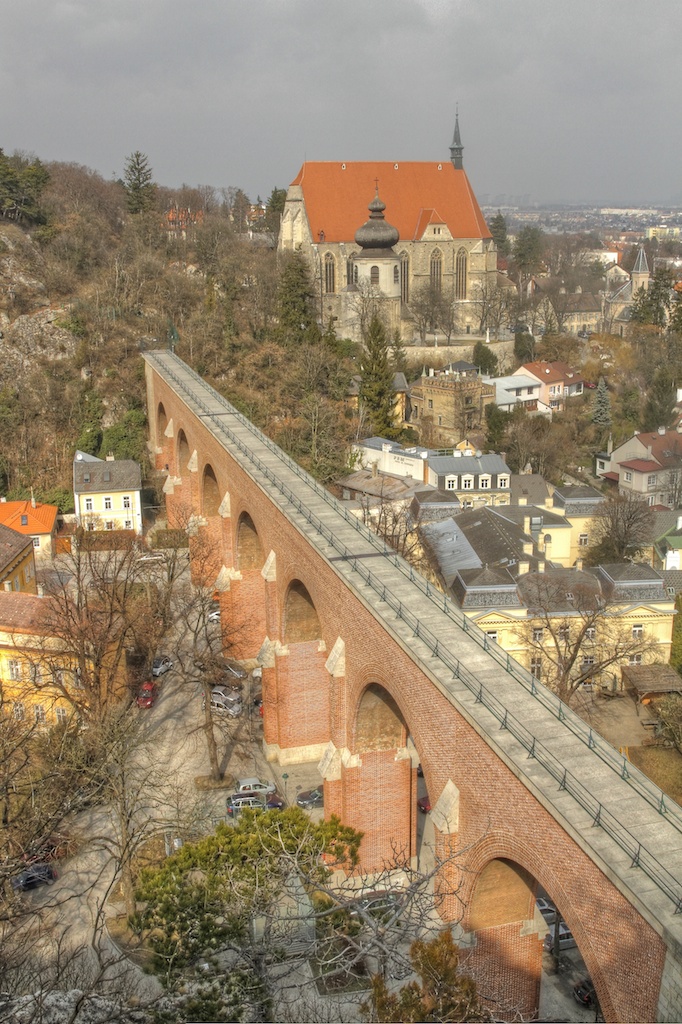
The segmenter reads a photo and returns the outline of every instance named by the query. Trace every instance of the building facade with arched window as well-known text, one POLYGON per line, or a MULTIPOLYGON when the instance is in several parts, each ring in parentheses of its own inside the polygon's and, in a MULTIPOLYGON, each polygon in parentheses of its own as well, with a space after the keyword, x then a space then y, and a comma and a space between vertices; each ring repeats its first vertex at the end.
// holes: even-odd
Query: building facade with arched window
MULTIPOLYGON (((462 149, 457 125, 449 160, 421 162, 305 162, 288 190, 279 237, 280 251, 300 249, 309 262, 320 322, 326 323, 335 316, 338 334, 354 336, 348 310, 352 305, 349 291, 360 287, 355 260, 361 251, 354 234, 367 217, 367 203, 377 187, 391 224, 395 226, 400 238, 395 247, 397 262, 390 285, 399 287, 401 304, 400 327, 404 338, 412 338, 414 331, 409 305, 422 288, 432 287, 462 306, 458 318, 464 330, 476 332, 480 319, 476 293, 496 284, 497 256, 495 246, 462 164, 462 149)), ((371 288, 383 290, 375 279, 369 274, 371 288)))

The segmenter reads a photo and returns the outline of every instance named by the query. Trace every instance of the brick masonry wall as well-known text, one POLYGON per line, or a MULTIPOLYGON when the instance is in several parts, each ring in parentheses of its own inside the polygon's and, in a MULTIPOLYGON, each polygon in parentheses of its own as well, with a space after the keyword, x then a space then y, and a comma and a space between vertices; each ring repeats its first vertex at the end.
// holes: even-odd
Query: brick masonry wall
MULTIPOLYGON (((451 842, 460 859, 443 867, 443 877, 462 886, 443 906, 451 919, 462 917, 464 930, 476 933, 477 944, 472 963, 494 956, 500 969, 500 994, 531 1004, 537 983, 534 938, 522 933, 532 915, 533 887, 528 884, 526 910, 518 893, 519 873, 513 872, 513 891, 508 901, 499 893, 509 919, 486 925, 485 899, 477 900, 477 887, 490 861, 510 861, 522 868, 551 894, 572 930, 597 989, 606 1020, 655 1021, 666 948, 663 940, 451 705, 279 511, 161 380, 154 378, 150 410, 160 397, 176 431, 185 430, 190 450, 199 452, 198 473, 184 475, 201 480, 205 462, 212 464, 221 494, 230 493, 232 530, 243 511, 250 515, 265 552, 276 552, 276 579, 267 585, 268 599, 251 609, 264 620, 264 637, 279 638, 289 583, 300 579, 308 591, 319 620, 326 653, 300 652, 286 671, 278 665, 293 656, 278 656, 276 669, 264 669, 265 737, 268 743, 330 741, 355 753, 358 710, 367 687, 377 683, 391 695, 420 756, 432 805, 451 778, 460 791, 459 834, 437 838, 439 849, 451 842), (323 664, 339 636, 345 644, 346 679, 330 679, 323 664), (305 701, 317 710, 302 723, 296 696, 299 665, 304 678, 305 701), (521 992, 517 974, 526 972, 521 992), (476 932, 476 913, 484 927, 476 932)), ((410 760, 396 761, 396 750, 362 751, 360 767, 342 769, 341 778, 325 784, 326 814, 341 809, 343 819, 367 833, 361 852, 365 867, 392 858, 395 847, 413 849, 415 797, 410 760)), ((196 488, 191 497, 198 508, 196 488)))

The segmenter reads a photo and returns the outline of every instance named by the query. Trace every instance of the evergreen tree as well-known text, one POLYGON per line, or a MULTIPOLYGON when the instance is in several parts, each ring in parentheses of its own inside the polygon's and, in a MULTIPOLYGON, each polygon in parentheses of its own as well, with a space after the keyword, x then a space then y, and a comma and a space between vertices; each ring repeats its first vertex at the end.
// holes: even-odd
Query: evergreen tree
POLYGON ((265 217, 265 223, 268 230, 278 234, 286 197, 286 189, 278 188, 274 187, 267 201, 265 217))
POLYGON ((430 941, 418 940, 410 946, 410 958, 418 979, 405 984, 396 991, 389 991, 383 975, 373 975, 370 997, 362 1007, 370 1020, 381 1022, 429 1022, 480 1021, 489 1020, 490 1016, 480 1002, 475 981, 460 969, 460 950, 455 944, 450 931, 446 929, 430 941))
POLYGON ((602 427, 609 427, 612 423, 610 398, 604 378, 600 376, 594 397, 592 409, 592 422, 596 425, 602 427))
POLYGON ((474 347, 473 354, 473 362, 479 369, 482 374, 494 376, 497 372, 498 368, 498 358, 487 343, 478 341, 474 347))
POLYGON ((395 391, 393 384, 393 371, 390 365, 388 354, 388 345, 385 328, 379 316, 374 313, 364 337, 366 352, 363 359, 362 370, 362 378, 359 394, 360 405, 368 417, 370 430, 373 435, 393 439, 399 435, 401 427, 396 427, 394 420, 395 391))
POLYGON ((676 394, 674 383, 670 369, 666 366, 662 366, 657 369, 651 385, 648 390, 643 415, 642 429, 646 431, 652 431, 662 427, 668 427, 672 423, 675 408, 676 394))
POLYGON ((0 217, 18 221, 24 220, 35 223, 44 220, 39 204, 40 198, 50 179, 49 173, 39 160, 29 162, 20 156, 6 157, 0 147, 0 217))
POLYGON ((668 268, 661 268, 656 271, 648 289, 640 288, 635 297, 631 311, 631 322, 635 323, 652 325, 661 328, 666 327, 673 302, 673 274, 668 268))
POLYGON ((520 280, 526 279, 541 269, 543 265, 543 259, 544 237, 543 233, 539 228, 531 226, 524 226, 516 237, 512 250, 513 260, 520 280))
POLYGON ((286 340, 301 340, 306 331, 314 324, 312 309, 313 295, 307 263, 301 252, 297 250, 287 255, 283 265, 279 283, 278 298, 279 322, 280 330, 286 340))
POLYGON ((499 211, 490 221, 488 227, 499 254, 504 257, 510 255, 511 247, 507 235, 507 224, 504 215, 499 211))
POLYGON ((407 373, 407 356, 405 348, 403 344, 399 329, 397 327, 393 336, 391 348, 391 363, 394 373, 407 373))
POLYGON ((151 209, 154 203, 156 191, 156 186, 153 181, 153 174, 147 155, 135 150, 126 160, 123 183, 126 194, 126 199, 129 212, 133 214, 137 214, 151 209))

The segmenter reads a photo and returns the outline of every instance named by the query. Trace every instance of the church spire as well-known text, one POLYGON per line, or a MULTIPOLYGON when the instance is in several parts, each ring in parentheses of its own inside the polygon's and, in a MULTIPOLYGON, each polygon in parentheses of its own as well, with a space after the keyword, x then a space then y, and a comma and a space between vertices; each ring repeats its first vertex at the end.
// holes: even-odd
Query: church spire
POLYGON ((456 109, 456 116, 453 140, 450 148, 451 160, 455 169, 463 169, 463 146, 461 142, 458 114, 458 106, 456 109))

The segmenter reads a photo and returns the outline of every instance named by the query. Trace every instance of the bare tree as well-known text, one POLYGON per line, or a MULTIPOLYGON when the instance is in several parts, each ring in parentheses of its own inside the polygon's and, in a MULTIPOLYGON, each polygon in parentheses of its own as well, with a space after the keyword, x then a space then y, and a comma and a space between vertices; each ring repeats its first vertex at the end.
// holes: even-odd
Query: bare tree
POLYGON ((600 681, 609 675, 608 670, 626 663, 630 657, 655 657, 658 646, 656 638, 632 627, 631 622, 624 622, 622 608, 603 591, 597 576, 577 570, 548 570, 543 573, 528 574, 520 581, 523 597, 528 609, 528 621, 516 629, 516 636, 523 642, 533 674, 569 705, 585 685, 600 681))
POLYGON ((415 520, 409 504, 402 500, 392 500, 384 494, 383 481, 379 496, 363 495, 360 502, 363 522, 385 540, 387 544, 418 568, 425 559, 419 532, 419 521, 415 520))
POLYGON ((654 513, 645 500, 631 493, 613 495, 596 508, 593 532, 596 541, 589 547, 588 558, 591 565, 606 564, 636 558, 641 552, 650 537, 654 522, 654 513))

